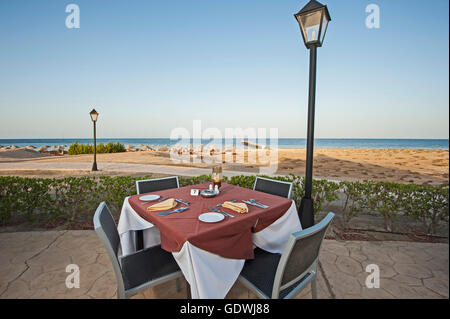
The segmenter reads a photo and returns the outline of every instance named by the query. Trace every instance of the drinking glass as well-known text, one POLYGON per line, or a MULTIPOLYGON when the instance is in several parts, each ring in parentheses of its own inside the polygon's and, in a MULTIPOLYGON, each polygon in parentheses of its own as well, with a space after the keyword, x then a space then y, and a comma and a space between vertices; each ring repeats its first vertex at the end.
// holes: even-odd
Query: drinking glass
POLYGON ((221 185, 221 182, 223 178, 222 170, 222 166, 214 166, 212 169, 212 178, 213 186, 214 188, 217 184, 220 189, 221 185))

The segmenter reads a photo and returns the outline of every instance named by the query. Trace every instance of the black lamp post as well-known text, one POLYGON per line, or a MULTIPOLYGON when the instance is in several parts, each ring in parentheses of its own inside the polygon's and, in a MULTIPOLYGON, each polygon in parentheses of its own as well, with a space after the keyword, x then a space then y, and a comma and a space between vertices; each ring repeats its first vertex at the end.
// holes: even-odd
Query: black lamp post
POLYGON ((322 46, 328 23, 331 19, 327 7, 314 0, 312 0, 294 16, 299 24, 305 45, 310 51, 309 93, 308 108, 307 150, 306 159, 305 186, 305 194, 301 201, 299 212, 301 223, 303 228, 307 228, 314 225, 314 212, 312 194, 313 149, 314 145, 314 125, 315 107, 316 73, 317 48, 322 46))
POLYGON ((96 153, 96 122, 98 118, 98 112, 94 109, 90 112, 90 116, 93 123, 94 133, 94 162, 92 167, 92 171, 97 171, 96 153))

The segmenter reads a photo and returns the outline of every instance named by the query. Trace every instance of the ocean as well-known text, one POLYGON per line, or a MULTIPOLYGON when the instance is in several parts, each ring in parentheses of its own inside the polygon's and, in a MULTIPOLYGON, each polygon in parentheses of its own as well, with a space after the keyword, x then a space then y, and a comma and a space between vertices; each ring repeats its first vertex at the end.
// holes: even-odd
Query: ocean
MULTIPOLYGON (((449 150, 449 139, 324 139, 320 138, 315 140, 314 145, 315 148, 358 148, 381 149, 436 149, 449 150)), ((98 138, 97 143, 119 142, 125 145, 132 145, 136 147, 141 144, 150 146, 153 145, 173 145, 178 144, 182 145, 193 144, 214 144, 221 147, 220 142, 209 140, 199 140, 187 142, 182 140, 172 140, 168 138, 98 138)), ((88 143, 92 144, 94 139, 84 139, 64 138, 62 139, 0 139, 0 146, 5 146, 14 145, 20 147, 31 145, 37 148, 45 145, 50 146, 55 146, 64 145, 69 146, 77 141, 84 144, 88 143)), ((302 138, 280 138, 278 141, 278 147, 283 148, 306 148, 306 139, 302 138)), ((242 146, 241 139, 236 139, 232 140, 224 139, 221 146, 229 145, 242 146)), ((271 145, 270 141, 252 140, 248 141, 264 145, 271 145)))

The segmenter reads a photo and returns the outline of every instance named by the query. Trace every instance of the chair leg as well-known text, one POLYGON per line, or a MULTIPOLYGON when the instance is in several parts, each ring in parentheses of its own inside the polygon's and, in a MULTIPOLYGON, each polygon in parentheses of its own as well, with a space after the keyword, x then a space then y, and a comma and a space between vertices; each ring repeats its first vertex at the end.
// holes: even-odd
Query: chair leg
POLYGON ((142 230, 138 230, 136 231, 135 232, 136 248, 136 252, 137 251, 144 249, 144 245, 143 232, 142 230))
POLYGON ((190 284, 186 281, 186 290, 187 288, 186 297, 188 299, 192 299, 191 290, 190 284))
POLYGON ((117 293, 117 299, 127 299, 126 296, 125 291, 119 287, 118 286, 117 293))
POLYGON ((311 287, 312 297, 313 299, 317 299, 317 284, 316 277, 315 275, 311 282, 311 287))
POLYGON ((181 278, 177 278, 176 281, 176 291, 179 292, 181 291, 181 278))

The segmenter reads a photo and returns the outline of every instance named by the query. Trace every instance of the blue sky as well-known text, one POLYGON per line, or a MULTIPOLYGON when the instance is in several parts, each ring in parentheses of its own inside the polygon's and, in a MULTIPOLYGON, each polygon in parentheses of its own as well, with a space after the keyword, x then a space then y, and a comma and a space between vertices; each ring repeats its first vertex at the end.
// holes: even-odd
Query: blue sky
MULTIPOLYGON (((192 120, 202 120, 202 127, 278 128, 280 137, 306 137, 309 51, 303 45, 299 28, 293 16, 308 1, 280 0, 145 0, 117 1, 1 0, 0 5, 0 138, 91 137, 92 127, 88 113, 94 106, 99 112, 98 137, 168 137, 175 126, 192 129, 192 120), (81 29, 66 29, 66 5, 76 3, 80 7, 81 29)), ((316 124, 316 138, 448 138, 449 124, 449 33, 449 2, 445 0, 422 1, 416 0, 330 0, 321 2, 328 5, 332 20, 329 25, 323 47, 318 49, 316 124), (380 29, 368 29, 365 24, 367 4, 376 3, 380 9, 380 29)))

